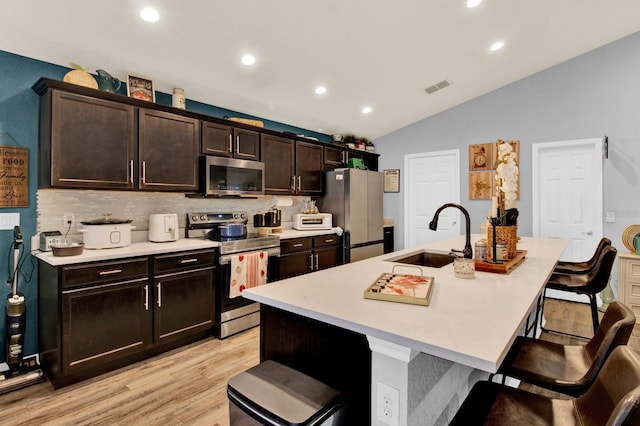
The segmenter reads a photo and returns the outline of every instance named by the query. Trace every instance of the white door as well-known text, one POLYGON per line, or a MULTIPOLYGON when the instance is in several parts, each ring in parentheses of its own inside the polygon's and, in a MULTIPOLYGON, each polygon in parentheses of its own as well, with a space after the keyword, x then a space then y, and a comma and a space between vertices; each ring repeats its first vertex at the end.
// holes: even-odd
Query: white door
MULTIPOLYGON (((563 238, 570 241, 561 258, 566 261, 582 261, 590 258, 602 236, 603 231, 602 214, 603 204, 602 139, 580 140, 534 144, 532 157, 533 237, 563 238)), ((586 300, 588 299, 565 292, 546 292, 549 296, 572 300, 586 300)))
POLYGON ((405 155, 404 168, 406 176, 404 180, 405 224, 404 248, 407 248, 460 235, 460 210, 451 208, 443 210, 439 217, 437 231, 431 231, 428 227, 437 208, 446 203, 460 203, 459 166, 460 150, 450 150, 437 152, 405 155))

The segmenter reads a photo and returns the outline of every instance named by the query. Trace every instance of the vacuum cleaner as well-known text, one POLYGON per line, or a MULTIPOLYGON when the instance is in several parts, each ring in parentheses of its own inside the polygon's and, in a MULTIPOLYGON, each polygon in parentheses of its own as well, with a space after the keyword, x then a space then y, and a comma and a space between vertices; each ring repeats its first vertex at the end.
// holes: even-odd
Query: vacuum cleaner
POLYGON ((25 362, 24 355, 24 339, 26 328, 26 306, 24 294, 18 292, 18 281, 19 271, 23 260, 20 251, 22 244, 22 234, 19 226, 15 226, 13 243, 14 255, 13 271, 7 282, 12 282, 12 290, 7 296, 5 323, 5 353, 8 370, 0 373, 0 394, 21 388, 44 381, 44 375, 38 367, 35 357, 25 362))

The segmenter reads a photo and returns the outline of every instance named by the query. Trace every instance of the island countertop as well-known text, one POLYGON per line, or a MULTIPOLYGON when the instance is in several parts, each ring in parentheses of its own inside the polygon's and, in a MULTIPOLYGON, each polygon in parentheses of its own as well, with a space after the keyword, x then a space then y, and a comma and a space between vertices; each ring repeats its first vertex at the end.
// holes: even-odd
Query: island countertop
MULTIPOLYGON (((522 237, 517 248, 528 252, 524 261, 508 275, 476 271, 474 279, 462 279, 454 277, 452 263, 441 268, 420 267, 423 275, 434 277, 435 285, 429 306, 424 306, 365 299, 363 293, 382 273, 389 272, 397 265, 396 272, 416 274, 417 268, 392 261, 422 250, 448 252, 452 248, 461 249, 464 245, 464 236, 391 253, 245 290, 243 296, 270 306, 370 336, 382 340, 488 372, 496 372, 513 341, 523 327, 557 261, 568 243, 564 240, 522 237)), ((481 235, 472 235, 472 243, 479 239, 481 235)))

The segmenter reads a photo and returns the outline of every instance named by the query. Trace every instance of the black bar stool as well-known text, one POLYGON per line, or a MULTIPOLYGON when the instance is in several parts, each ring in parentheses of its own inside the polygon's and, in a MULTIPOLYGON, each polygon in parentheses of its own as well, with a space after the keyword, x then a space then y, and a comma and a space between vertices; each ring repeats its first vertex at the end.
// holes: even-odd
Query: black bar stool
POLYGON ((493 425, 564 425, 572 424, 588 426, 615 425, 640 425, 640 360, 636 354, 626 346, 617 346, 607 360, 593 383, 581 397, 565 399, 553 398, 537 393, 527 391, 488 381, 481 381, 475 384, 450 424, 454 426, 493 425))
MULTIPOLYGON (((599 324, 596 295, 600 292, 607 286, 615 259, 618 251, 612 245, 607 245, 603 249, 594 266, 588 273, 553 273, 545 285, 545 289, 551 289, 572 292, 585 295, 589 297, 594 334, 596 332, 599 324)), ((563 334, 569 334, 543 328, 542 329, 546 331, 563 334)), ((572 336, 584 338, 584 336, 572 336)))
POLYGON ((586 345, 565 345, 543 340, 521 336, 517 337, 505 359, 497 373, 518 379, 525 382, 554 391, 574 396, 578 396, 584 393, 593 382, 606 360, 614 349, 618 346, 627 344, 632 333, 635 323, 635 314, 628 306, 616 301, 609 306, 594 337, 586 345))

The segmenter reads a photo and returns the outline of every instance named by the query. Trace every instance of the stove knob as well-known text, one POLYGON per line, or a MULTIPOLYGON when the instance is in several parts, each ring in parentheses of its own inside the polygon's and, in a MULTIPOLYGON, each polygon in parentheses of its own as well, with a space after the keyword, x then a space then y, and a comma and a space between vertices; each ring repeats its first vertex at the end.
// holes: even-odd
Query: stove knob
POLYGON ((246 214, 245 213, 241 213, 240 216, 241 219, 245 219, 246 218, 246 214))
POLYGON ((191 217, 191 221, 193 222, 197 222, 198 220, 198 216, 196 215, 192 215, 191 217))
POLYGON ((201 215, 200 218, 200 220, 205 221, 207 220, 207 216, 205 215, 201 215))
POLYGON ((239 217, 240 216, 236 213, 233 214, 234 219, 238 219, 239 217))

